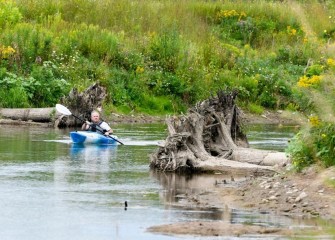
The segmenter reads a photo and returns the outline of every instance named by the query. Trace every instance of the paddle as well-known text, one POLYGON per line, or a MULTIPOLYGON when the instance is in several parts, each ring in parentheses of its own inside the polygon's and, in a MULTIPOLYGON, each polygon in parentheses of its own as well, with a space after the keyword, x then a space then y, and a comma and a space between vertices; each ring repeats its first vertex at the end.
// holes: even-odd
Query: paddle
MULTIPOLYGON (((78 117, 72 114, 70 110, 66 107, 60 104, 56 104, 56 110, 62 114, 69 116, 71 115, 79 120, 83 122, 87 122, 85 120, 78 117)), ((125 145, 122 142, 115 138, 109 135, 105 135, 105 136, 109 136, 108 137, 113 139, 122 145, 125 145)), ((97 126, 97 128, 96 128, 100 133, 104 134, 104 133, 101 127, 97 126)))

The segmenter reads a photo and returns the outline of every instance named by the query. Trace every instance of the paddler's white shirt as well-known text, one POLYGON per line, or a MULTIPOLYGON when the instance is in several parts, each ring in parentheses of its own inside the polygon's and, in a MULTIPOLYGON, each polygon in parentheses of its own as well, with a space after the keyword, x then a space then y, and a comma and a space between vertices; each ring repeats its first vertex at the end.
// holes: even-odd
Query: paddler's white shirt
POLYGON ((107 131, 111 130, 111 128, 107 123, 103 121, 100 125, 100 127, 106 130, 107 131))

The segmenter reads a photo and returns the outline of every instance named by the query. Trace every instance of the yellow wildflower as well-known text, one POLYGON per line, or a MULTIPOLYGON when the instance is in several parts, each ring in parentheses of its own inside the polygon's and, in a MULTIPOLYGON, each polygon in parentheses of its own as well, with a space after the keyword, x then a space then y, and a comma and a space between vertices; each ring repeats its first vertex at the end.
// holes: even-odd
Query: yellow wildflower
POLYGON ((310 122, 313 127, 315 127, 319 125, 320 123, 320 118, 319 120, 318 116, 310 116, 309 119, 310 122))
POLYGON ((148 32, 148 36, 151 38, 152 38, 156 37, 157 33, 154 31, 152 32, 148 32))
POLYGON ((312 77, 308 77, 304 75, 302 78, 301 76, 297 84, 300 87, 308 88, 309 87, 318 85, 321 81, 322 77, 317 75, 313 75, 312 77))
POLYGON ((247 16, 245 12, 241 12, 239 13, 238 11, 234 10, 220 10, 218 13, 217 11, 216 18, 219 20, 231 18, 238 18, 238 20, 242 20, 241 19, 246 17, 247 16))
POLYGON ((14 49, 10 46, 4 47, 6 46, 0 46, 0 58, 5 59, 6 59, 10 56, 15 53, 15 49, 14 49))
POLYGON ((136 72, 138 74, 140 74, 144 72, 144 67, 138 66, 137 65, 136 72))
POLYGON ((290 27, 292 26, 287 26, 287 32, 288 34, 293 36, 296 35, 297 31, 296 29, 292 28, 290 27))
POLYGON ((335 66, 335 60, 331 58, 330 58, 328 59, 327 60, 327 65, 330 66, 335 66))

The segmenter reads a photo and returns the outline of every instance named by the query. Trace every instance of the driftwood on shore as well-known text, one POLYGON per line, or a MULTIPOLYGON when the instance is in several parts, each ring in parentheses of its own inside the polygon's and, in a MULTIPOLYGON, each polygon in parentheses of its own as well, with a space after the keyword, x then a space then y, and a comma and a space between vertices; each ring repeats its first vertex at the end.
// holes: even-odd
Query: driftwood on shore
POLYGON ((168 136, 163 144, 160 145, 156 152, 150 156, 150 167, 162 171, 166 171, 211 172, 215 171, 226 172, 248 172, 252 174, 265 174, 274 172, 273 166, 285 164, 288 160, 285 154, 280 152, 252 149, 248 148, 248 142, 246 137, 243 133, 240 118, 240 111, 235 104, 235 100, 237 92, 231 92, 219 91, 216 96, 197 104, 197 105, 189 110, 187 115, 177 116, 167 118, 168 136))
POLYGON ((49 107, 51 108, 4 108, 0 109, 0 114, 1 118, 7 119, 24 121, 45 122, 51 122, 55 120, 59 115, 56 111, 54 107, 49 107))

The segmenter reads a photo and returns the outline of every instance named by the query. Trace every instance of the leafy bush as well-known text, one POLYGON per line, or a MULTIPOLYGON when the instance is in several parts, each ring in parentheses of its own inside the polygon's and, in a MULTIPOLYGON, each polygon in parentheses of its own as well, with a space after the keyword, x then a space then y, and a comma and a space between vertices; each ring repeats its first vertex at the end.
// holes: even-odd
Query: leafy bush
POLYGON ((4 29, 6 27, 11 27, 20 22, 22 18, 22 14, 20 13, 19 9, 16 5, 12 0, 9 0, 5 1, 0 1, 0 10, 1 8, 0 15, 0 29, 4 29))
POLYGON ((14 86, 16 87, 11 88, 8 90, 6 90, 2 88, 0 88, 0 99, 1 99, 0 103, 0 107, 5 108, 25 108, 30 106, 29 103, 28 97, 25 91, 22 87, 14 86))
POLYGON ((112 61, 117 57, 118 53, 118 41, 116 37, 109 31, 104 30, 97 26, 81 24, 77 29, 69 33, 69 40, 71 43, 71 45, 75 45, 82 55, 97 61, 103 59, 108 62, 108 61, 112 61))
POLYGON ((8 72, 3 68, 1 68, 0 71, 0 107, 8 108, 23 107, 29 107, 29 101, 28 96, 24 89, 22 85, 23 78, 18 77, 14 74, 8 72))
POLYGON ((256 104, 251 103, 251 105, 250 103, 247 107, 250 112, 253 113, 260 115, 261 114, 264 112, 264 108, 263 107, 256 104))
POLYGON ((335 123, 330 123, 320 122, 317 117, 311 117, 310 120, 312 127, 304 130, 303 130, 296 135, 290 142, 287 151, 291 156, 292 162, 296 170, 300 171, 304 168, 314 163, 322 164, 324 167, 335 166, 335 123))
POLYGON ((57 103, 61 97, 69 92, 69 84, 63 79, 59 79, 55 78, 51 67, 47 61, 41 66, 35 65, 32 72, 30 77, 25 78, 9 72, 6 72, 3 68, 0 72, 0 88, 3 92, 2 93, 4 97, 6 92, 8 92, 7 96, 3 98, 4 106, 19 107, 26 106, 30 105, 38 107, 44 107, 53 105, 57 103))
POLYGON ((324 68, 325 67, 319 64, 314 64, 307 68, 306 72, 306 76, 309 77, 311 77, 315 75, 316 76, 320 76, 322 72, 323 74, 324 68))
POLYGON ((179 37, 178 32, 174 31, 172 32, 164 32, 160 35, 154 35, 151 39, 149 50, 148 54, 151 62, 154 67, 161 67, 164 71, 175 73, 178 66, 178 63, 180 59, 180 53, 182 45, 181 46, 181 41, 179 37))
POLYGON ((312 142, 309 137, 307 132, 302 131, 295 135, 295 137, 290 140, 288 147, 285 151, 290 155, 292 163, 295 169, 299 172, 304 168, 311 165, 311 164, 315 163, 315 158, 314 160, 315 153, 312 144, 312 142))
POLYGON ((178 97, 181 97, 185 91, 185 86, 181 80, 176 75, 167 73, 166 74, 162 74, 160 79, 157 79, 157 81, 155 84, 155 92, 159 95, 163 96, 166 95, 170 95, 178 97))
POLYGON ((320 125, 316 126, 311 129, 311 134, 313 137, 315 147, 316 151, 316 155, 315 157, 319 159, 325 167, 334 166, 335 164, 335 124, 333 123, 321 123, 320 125))
POLYGON ((22 82, 22 84, 29 97, 31 103, 35 106, 40 107, 44 107, 53 105, 57 103, 59 99, 69 92, 69 84, 63 79, 58 79, 54 77, 53 71, 51 67, 47 61, 41 66, 34 66, 31 73, 31 77, 22 82))
POLYGON ((15 54, 15 60, 12 67, 16 68, 20 72, 24 74, 31 71, 32 65, 35 64, 35 61, 47 61, 51 55, 52 49, 53 34, 48 30, 39 26, 34 26, 30 24, 24 23, 19 23, 13 28, 8 28, 3 32, 2 39, 4 43, 9 44, 14 44, 15 54))

